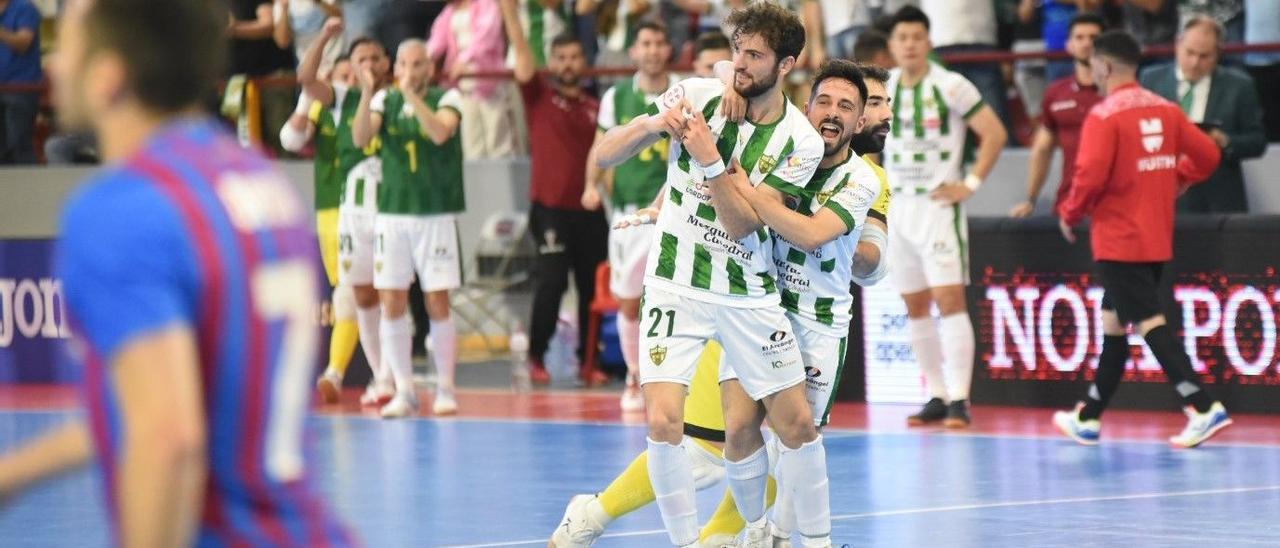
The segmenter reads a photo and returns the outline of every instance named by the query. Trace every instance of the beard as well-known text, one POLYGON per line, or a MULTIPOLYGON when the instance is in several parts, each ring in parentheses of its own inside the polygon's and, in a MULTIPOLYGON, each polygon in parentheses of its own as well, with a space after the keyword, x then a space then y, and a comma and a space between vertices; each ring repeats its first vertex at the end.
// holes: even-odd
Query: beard
POLYGON ((752 78, 752 84, 745 86, 738 86, 735 78, 734 91, 746 99, 751 99, 759 96, 765 93, 776 85, 779 74, 775 71, 770 74, 767 80, 752 78))
POLYGON ((844 124, 837 118, 831 117, 822 121, 822 125, 830 124, 837 127, 840 133, 837 137, 836 143, 831 144, 827 144, 824 137, 824 156, 828 157, 836 155, 848 148, 855 134, 844 134, 844 124))
POLYGON ((554 79, 557 84, 562 87, 575 87, 580 83, 581 79, 580 75, 578 73, 570 71, 563 71, 554 75, 554 79))
POLYGON ((862 132, 856 134, 851 138, 850 143, 855 153, 861 155, 879 153, 883 151, 887 136, 887 132, 890 128, 890 123, 886 122, 878 125, 865 128, 862 132), (885 130, 884 135, 877 132, 881 129, 885 130))

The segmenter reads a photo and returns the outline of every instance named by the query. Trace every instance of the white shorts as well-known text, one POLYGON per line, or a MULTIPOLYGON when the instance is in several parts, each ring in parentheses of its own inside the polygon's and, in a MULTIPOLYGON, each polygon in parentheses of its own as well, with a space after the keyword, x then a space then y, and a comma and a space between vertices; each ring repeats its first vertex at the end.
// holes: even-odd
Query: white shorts
POLYGON ((367 286, 373 284, 374 278, 375 249, 377 240, 375 228, 375 214, 356 210, 340 209, 338 220, 339 242, 339 285, 352 286, 367 286))
MULTIPOLYGON (((819 427, 825 426, 829 420, 829 415, 835 401, 836 393, 844 367, 847 348, 847 337, 839 337, 808 327, 791 315, 787 314, 798 341, 805 371, 806 399, 810 405, 815 425, 819 427)), ((722 367, 721 382, 738 378, 730 372, 724 372, 722 367)))
POLYGON ((376 229, 378 244, 375 259, 374 285, 378 289, 407 289, 411 283, 415 272, 419 275, 420 286, 424 292, 457 289, 461 284, 460 248, 454 215, 437 215, 423 216, 378 214, 376 220, 376 229))
POLYGON ((888 257, 889 275, 895 288, 904 294, 916 293, 930 288, 957 285, 967 285, 969 281, 968 254, 968 226, 963 205, 950 205, 931 199, 926 195, 908 195, 904 193, 895 197, 890 214, 889 247, 892 251, 888 257))
POLYGON ((609 236, 608 258, 610 269, 610 290, 617 299, 637 299, 643 294, 645 271, 648 251, 655 233, 655 225, 649 224, 619 229, 611 229, 609 236))
POLYGON ((737 378, 749 396, 756 401, 802 382, 805 377, 799 346, 789 323, 781 307, 735 308, 690 299, 658 289, 649 288, 645 291, 640 320, 642 360, 640 374, 641 384, 656 382, 672 382, 689 386, 694 376, 699 358, 708 342, 713 339, 719 341, 723 349, 719 379, 737 378))

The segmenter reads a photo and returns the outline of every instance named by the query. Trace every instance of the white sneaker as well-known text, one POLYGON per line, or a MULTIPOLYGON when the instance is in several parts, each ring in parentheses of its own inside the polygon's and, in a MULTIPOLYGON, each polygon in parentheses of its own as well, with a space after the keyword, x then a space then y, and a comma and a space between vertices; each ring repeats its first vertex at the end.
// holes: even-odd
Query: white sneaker
POLYGON ((762 518, 754 523, 748 523, 745 527, 739 534, 736 540, 736 548, 771 548, 773 538, 769 531, 768 523, 766 518, 762 518))
POLYGON ((338 402, 340 397, 342 382, 342 376, 339 372, 332 368, 327 368, 316 382, 316 387, 322 402, 326 404, 333 404, 338 402))
POLYGON ((1188 416, 1188 424, 1180 434, 1169 439, 1172 444, 1188 448, 1195 447, 1208 439, 1222 429, 1234 423, 1223 406, 1220 402, 1214 402, 1210 409, 1204 413, 1197 413, 1194 408, 1189 406, 1184 409, 1184 413, 1188 416))
POLYGON ((381 408, 380 415, 383 418, 401 418, 416 415, 419 406, 417 397, 415 392, 409 391, 399 391, 395 395, 388 403, 381 408))
POLYGON ((699 548, 734 548, 736 544, 735 537, 731 535, 720 533, 710 536, 699 544, 699 548))
POLYGON ((553 534, 548 544, 548 548, 585 548, 591 546, 604 533, 604 527, 591 517, 588 508, 589 503, 596 499, 596 495, 581 494, 573 497, 567 507, 560 523, 553 534))
POLYGON ((639 385, 629 385, 625 388, 621 397, 620 404, 621 410, 628 413, 633 412, 641 412, 645 410, 645 401, 639 385))
POLYGON ((366 388, 360 399, 361 406, 380 406, 385 404, 391 400, 395 393, 394 387, 391 381, 382 381, 374 380, 369 383, 366 388))
POLYGON ((771 542, 771 546, 774 548, 792 548, 791 536, 789 533, 782 531, 775 525, 771 523, 769 527, 771 542))
POLYGON ((433 413, 436 415, 456 415, 458 406, 452 389, 438 389, 433 404, 433 413))

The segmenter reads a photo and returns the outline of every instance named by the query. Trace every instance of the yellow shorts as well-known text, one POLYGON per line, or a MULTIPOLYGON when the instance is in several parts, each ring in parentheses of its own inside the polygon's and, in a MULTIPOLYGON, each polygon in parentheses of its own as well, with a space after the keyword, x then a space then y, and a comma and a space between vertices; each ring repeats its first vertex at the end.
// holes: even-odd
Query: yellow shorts
POLYGON ((316 229, 324 268, 330 284, 335 287, 338 285, 338 266, 339 244, 338 217, 338 208, 318 210, 316 214, 317 222, 316 229))
POLYGON ((721 392, 718 380, 722 350, 718 342, 710 341, 699 358, 684 409, 685 434, 701 440, 723 442, 725 425, 721 399, 721 392))

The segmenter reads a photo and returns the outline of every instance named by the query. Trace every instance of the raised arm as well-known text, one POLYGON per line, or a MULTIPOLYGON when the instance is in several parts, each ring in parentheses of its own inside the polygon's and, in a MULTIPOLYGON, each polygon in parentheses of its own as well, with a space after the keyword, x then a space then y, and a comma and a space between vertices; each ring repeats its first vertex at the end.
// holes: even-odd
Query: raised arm
POLYGON ((352 127, 352 135, 354 144, 358 147, 363 148, 368 147, 380 130, 383 117, 381 112, 374 112, 373 104, 376 82, 371 70, 367 69, 359 73, 362 91, 352 127))
MULTIPOLYGON (((442 145, 452 137, 457 132, 460 121, 460 107, 445 103, 446 99, 442 99, 439 109, 433 110, 418 93, 404 92, 407 101, 413 110, 418 121, 422 132, 436 145, 442 145)), ((446 98, 455 97, 457 92, 452 90, 446 94, 446 98)))
POLYGON ((279 8, 273 18, 273 37, 274 41, 278 47, 283 49, 288 47, 292 44, 294 36, 291 26, 291 21, 288 6, 289 0, 276 0, 275 6, 279 8))
POLYGON ((329 83, 320 79, 318 75, 323 56, 323 52, 329 41, 342 33, 344 28, 342 20, 338 18, 329 18, 325 23, 320 36, 316 39, 306 51, 300 64, 298 77, 304 93, 325 106, 332 105, 335 100, 334 90, 329 83))
POLYGON ((536 73, 536 62, 520 22, 517 7, 517 0, 499 0, 500 7, 509 45, 513 49, 515 59, 514 76, 518 83, 523 84, 532 80, 536 73))

